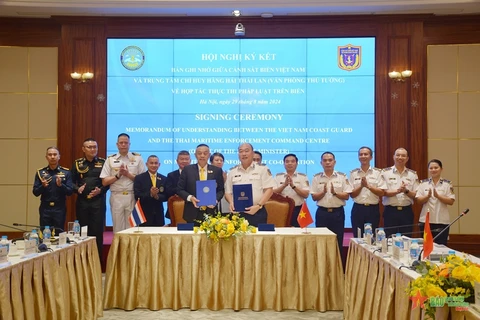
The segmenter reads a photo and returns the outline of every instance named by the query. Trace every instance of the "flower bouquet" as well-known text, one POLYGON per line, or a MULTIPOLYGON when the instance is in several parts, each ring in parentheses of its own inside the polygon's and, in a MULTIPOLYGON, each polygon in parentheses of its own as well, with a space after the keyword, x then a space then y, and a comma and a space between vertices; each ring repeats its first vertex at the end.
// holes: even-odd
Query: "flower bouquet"
POLYGON ((446 303, 448 306, 463 307, 468 306, 468 302, 474 297, 474 281, 480 282, 480 265, 476 264, 465 258, 452 254, 441 260, 439 265, 433 263, 429 261, 423 261, 417 266, 416 271, 422 275, 410 283, 407 291, 413 303, 412 309, 419 305, 424 308, 426 318, 435 319, 435 312, 437 307, 443 307, 446 303))
POLYGON ((206 234, 207 238, 217 242, 221 240, 228 240, 232 237, 242 235, 248 233, 256 233, 256 227, 249 225, 249 222, 244 218, 239 217, 238 213, 223 215, 219 212, 215 216, 205 215, 204 221, 200 221, 200 226, 194 228, 194 233, 203 232, 206 234))

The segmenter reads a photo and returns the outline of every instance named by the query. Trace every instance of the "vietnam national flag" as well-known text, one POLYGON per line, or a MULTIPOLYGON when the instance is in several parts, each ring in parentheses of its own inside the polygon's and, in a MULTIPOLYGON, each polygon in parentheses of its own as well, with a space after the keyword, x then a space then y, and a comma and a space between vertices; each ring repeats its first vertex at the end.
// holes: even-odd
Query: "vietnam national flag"
POLYGON ((313 220, 305 201, 304 201, 302 205, 301 209, 297 218, 297 221, 302 229, 313 223, 313 220))
POLYGON ((146 219, 141 206, 139 198, 136 203, 132 212, 129 217, 129 223, 131 227, 134 227, 146 222, 146 219))
POLYGON ((433 250, 433 239, 430 227, 429 218, 429 211, 427 211, 426 219, 425 220, 424 232, 423 239, 424 237, 423 246, 423 258, 428 257, 433 250))

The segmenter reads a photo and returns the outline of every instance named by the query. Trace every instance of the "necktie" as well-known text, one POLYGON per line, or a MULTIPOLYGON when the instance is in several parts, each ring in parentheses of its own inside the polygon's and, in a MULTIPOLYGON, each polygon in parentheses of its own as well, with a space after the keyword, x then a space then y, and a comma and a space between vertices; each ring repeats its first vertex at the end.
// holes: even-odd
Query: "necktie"
POLYGON ((200 168, 200 180, 204 181, 205 180, 206 180, 205 170, 204 168, 200 168))
POLYGON ((151 175, 152 186, 155 187, 156 187, 156 175, 151 175))

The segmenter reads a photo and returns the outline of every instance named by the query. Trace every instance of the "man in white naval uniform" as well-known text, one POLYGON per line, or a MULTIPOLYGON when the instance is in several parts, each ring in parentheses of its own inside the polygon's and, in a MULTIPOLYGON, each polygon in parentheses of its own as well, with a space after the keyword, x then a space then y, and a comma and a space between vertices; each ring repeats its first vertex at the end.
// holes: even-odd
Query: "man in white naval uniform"
POLYGON ((146 166, 140 154, 129 151, 130 147, 130 139, 129 135, 125 133, 118 134, 117 147, 119 152, 108 157, 103 167, 100 177, 104 186, 110 185, 110 204, 112 216, 114 233, 124 230, 130 227, 128 221, 130 215, 134 207, 135 203, 134 190, 133 183, 135 176, 146 171, 146 166))

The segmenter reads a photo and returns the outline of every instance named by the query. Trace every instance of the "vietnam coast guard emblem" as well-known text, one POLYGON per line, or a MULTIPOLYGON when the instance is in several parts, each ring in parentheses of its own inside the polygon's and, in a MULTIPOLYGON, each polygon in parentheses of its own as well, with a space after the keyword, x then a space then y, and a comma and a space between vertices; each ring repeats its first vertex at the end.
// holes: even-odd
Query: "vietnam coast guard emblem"
POLYGON ((361 46, 354 46, 350 44, 344 46, 338 46, 338 64, 339 68, 343 70, 350 71, 358 69, 361 65, 361 46))
POLYGON ((135 46, 127 46, 122 52, 120 58, 122 64, 127 70, 134 71, 140 69, 143 65, 145 61, 145 55, 144 53, 139 47, 135 46))

